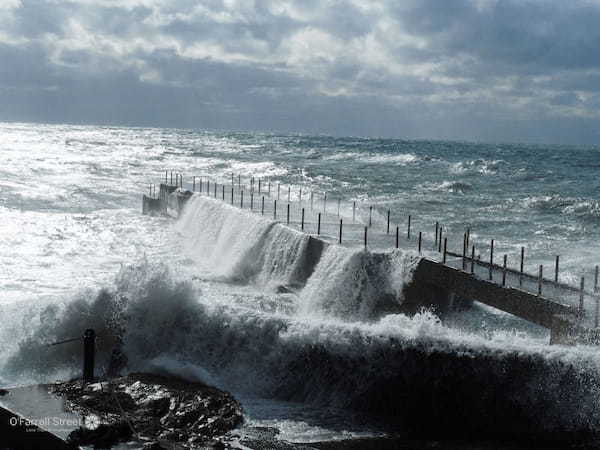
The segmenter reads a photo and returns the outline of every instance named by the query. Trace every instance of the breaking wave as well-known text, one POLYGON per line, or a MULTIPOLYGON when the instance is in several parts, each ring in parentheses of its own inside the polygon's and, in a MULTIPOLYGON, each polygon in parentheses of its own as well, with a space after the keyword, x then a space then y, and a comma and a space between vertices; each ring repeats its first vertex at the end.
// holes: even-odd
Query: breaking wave
POLYGON ((217 384, 227 389, 273 398, 353 409, 378 416, 398 429, 428 436, 525 436, 532 439, 565 440, 596 432, 600 424, 599 358, 595 349, 551 347, 506 334, 485 340, 477 336, 445 327, 435 315, 424 311, 411 318, 400 314, 390 314, 374 322, 344 322, 333 319, 274 314, 215 301, 201 292, 190 281, 177 281, 167 266, 144 262, 121 269, 113 284, 93 294, 88 292, 62 307, 50 306, 42 311, 40 325, 7 362, 4 373, 47 375, 51 373, 78 373, 80 345, 48 347, 43 344, 81 333, 87 327, 95 327, 100 335, 98 346, 100 367, 106 370, 114 358, 114 349, 118 347, 123 370, 169 370, 217 384))

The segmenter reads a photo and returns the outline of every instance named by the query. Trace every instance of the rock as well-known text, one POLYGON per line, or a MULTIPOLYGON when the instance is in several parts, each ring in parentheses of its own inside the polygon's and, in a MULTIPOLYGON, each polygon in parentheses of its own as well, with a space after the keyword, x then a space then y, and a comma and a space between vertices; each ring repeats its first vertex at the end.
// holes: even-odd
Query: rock
POLYGON ((69 435, 69 442, 75 445, 93 445, 98 448, 108 448, 118 442, 128 441, 134 433, 140 438, 158 446, 147 448, 174 448, 179 445, 194 446, 211 442, 241 424, 243 420, 241 406, 230 394, 200 383, 194 383, 175 378, 139 373, 135 373, 127 376, 91 384, 86 384, 81 381, 55 384, 52 388, 53 392, 66 397, 68 406, 86 416, 95 415, 100 419, 90 427, 82 427, 69 435))

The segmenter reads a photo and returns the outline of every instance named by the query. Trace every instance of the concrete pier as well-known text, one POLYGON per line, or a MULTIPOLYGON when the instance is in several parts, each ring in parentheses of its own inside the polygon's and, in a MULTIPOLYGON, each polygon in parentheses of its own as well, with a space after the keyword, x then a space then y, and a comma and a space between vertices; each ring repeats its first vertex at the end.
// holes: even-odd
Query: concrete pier
MULTIPOLYGON (((355 221, 356 203, 352 209, 352 221, 348 220, 343 223, 344 240, 341 244, 342 223, 338 214, 326 212, 323 201, 323 209, 313 208, 311 203, 303 204, 300 196, 296 201, 283 202, 282 209, 292 213, 279 215, 280 225, 296 229, 310 235, 311 251, 304 266, 310 274, 319 261, 324 248, 329 245, 342 245, 350 247, 366 246, 370 252, 384 254, 394 248, 411 249, 421 255, 421 250, 434 247, 433 251, 424 251, 414 271, 412 282, 405 288, 403 310, 411 313, 423 306, 432 306, 442 312, 458 304, 476 301, 521 318, 551 331, 551 343, 570 344, 577 343, 600 344, 600 329, 596 327, 593 312, 600 298, 596 291, 588 291, 558 282, 556 274, 548 279, 506 267, 505 262, 501 265, 495 265, 491 253, 489 262, 476 259, 474 251, 469 254, 469 232, 465 233, 462 253, 452 252, 446 248, 447 235, 442 239, 442 230, 436 228, 435 241, 411 237, 408 231, 403 239, 398 238, 398 226, 395 235, 385 231, 374 235, 373 229, 355 221), (369 241, 366 245, 363 240, 363 233, 368 230, 369 241), (305 205, 310 217, 314 216, 312 221, 305 217, 305 205), (585 296, 587 308, 582 304, 585 296)), ((158 200, 144 197, 144 213, 159 211, 176 218, 194 193, 175 186, 161 184, 158 200)), ((240 183, 226 186, 227 196, 216 195, 222 188, 211 181, 210 190, 204 189, 201 194, 223 201, 232 207, 250 210, 250 201, 246 206, 240 201, 244 189, 252 193, 251 186, 244 186, 240 183)), ((276 196, 262 192, 261 208, 254 208, 251 212, 271 218, 275 217, 276 196)), ((413 234, 417 236, 423 235, 417 229, 413 234)))

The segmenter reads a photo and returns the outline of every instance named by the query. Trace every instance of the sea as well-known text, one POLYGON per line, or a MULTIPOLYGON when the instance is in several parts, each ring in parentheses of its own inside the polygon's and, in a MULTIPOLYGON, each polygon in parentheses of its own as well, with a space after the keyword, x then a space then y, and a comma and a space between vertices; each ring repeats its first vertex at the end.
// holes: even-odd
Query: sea
POLYGON ((280 439, 291 442, 318 442, 398 435, 444 443, 448 439, 494 442, 485 448, 500 448, 506 438, 570 441, 600 431, 600 351, 593 345, 549 345, 549 331, 478 303, 442 315, 427 307, 412 315, 377 308, 377 282, 392 286, 394 302, 402 303, 403 288, 410 283, 410 264, 417 250, 396 250, 396 271, 359 263, 367 252, 361 244, 330 251, 307 278, 298 283, 295 255, 301 256, 305 236, 274 232, 273 219, 236 211, 195 194, 180 218, 142 214, 142 195, 154 194, 153 187, 181 174, 184 188, 198 191, 201 180, 220 184, 253 183, 275 192, 321 203, 326 195, 331 209, 348 222, 371 220, 383 229, 389 211, 393 229, 398 225, 404 237, 409 214, 413 230, 432 235, 436 221, 457 250, 466 229, 483 254, 493 238, 496 255, 506 254, 510 265, 517 266, 522 246, 526 249, 525 270, 535 274, 540 264, 553 274, 556 255, 560 255, 559 281, 577 286, 583 275, 591 289, 600 255, 600 147, 460 142, 148 128, 0 123, 0 388, 69 379, 81 373, 81 343, 50 344, 80 336, 87 327, 98 333, 99 372, 107 367, 112 348, 119 344, 127 358, 126 369, 167 373, 209 383, 232 392, 243 404, 247 426, 276 429, 280 439))

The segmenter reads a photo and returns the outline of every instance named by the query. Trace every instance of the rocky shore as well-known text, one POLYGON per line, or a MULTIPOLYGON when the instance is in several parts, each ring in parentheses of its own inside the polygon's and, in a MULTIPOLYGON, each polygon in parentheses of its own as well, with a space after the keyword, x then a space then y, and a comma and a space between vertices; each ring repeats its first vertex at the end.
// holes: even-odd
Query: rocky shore
POLYGON ((111 448, 119 443, 137 441, 146 449, 225 448, 220 438, 243 422, 242 410, 240 405, 231 394, 203 384, 170 377, 141 373, 134 373, 123 377, 86 384, 79 380, 55 384, 51 389, 53 393, 65 397, 69 407, 84 417, 84 425, 69 435, 68 443, 74 445, 87 445, 96 448, 111 448))

